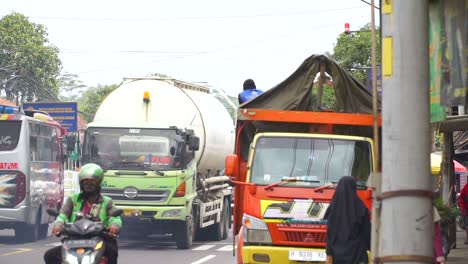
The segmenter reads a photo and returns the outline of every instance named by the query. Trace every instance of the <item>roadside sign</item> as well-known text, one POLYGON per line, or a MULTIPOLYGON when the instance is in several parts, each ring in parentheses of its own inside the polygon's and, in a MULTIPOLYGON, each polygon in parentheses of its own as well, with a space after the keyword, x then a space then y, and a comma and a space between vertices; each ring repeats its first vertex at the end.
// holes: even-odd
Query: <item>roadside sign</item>
POLYGON ((50 103, 23 103, 23 109, 28 110, 38 110, 47 112, 53 118, 60 123, 63 127, 67 129, 68 132, 77 132, 78 107, 76 102, 61 102, 57 103, 54 102, 50 103))

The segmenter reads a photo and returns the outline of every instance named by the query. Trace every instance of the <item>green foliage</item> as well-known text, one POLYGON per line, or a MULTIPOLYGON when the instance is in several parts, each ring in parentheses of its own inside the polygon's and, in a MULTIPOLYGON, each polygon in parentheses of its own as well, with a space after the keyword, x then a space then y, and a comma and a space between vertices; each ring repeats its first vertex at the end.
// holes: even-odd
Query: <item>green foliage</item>
POLYGON ((218 93, 214 92, 213 94, 215 98, 219 100, 223 105, 229 113, 234 123, 235 119, 236 121, 237 110, 239 106, 237 98, 232 96, 227 95, 228 98, 222 96, 218 93), (230 103, 226 100, 229 99, 232 103, 233 104, 230 103), (236 108, 234 108, 232 104, 236 105, 236 108))
POLYGON ((83 91, 86 87, 78 77, 76 74, 65 73, 60 76, 58 80, 59 82, 60 92, 59 99, 62 101, 77 101, 83 91))
MULTIPOLYGON (((359 32, 348 34, 343 33, 339 35, 334 50, 333 58, 354 77, 365 85, 367 76, 365 68, 371 66, 371 38, 370 23, 360 28, 359 32)), ((376 59, 378 65, 381 61, 381 49, 379 28, 376 28, 376 59)))
POLYGON ((441 219, 441 225, 445 225, 450 223, 459 216, 460 216, 460 213, 458 209, 455 205, 451 205, 451 206, 444 202, 443 198, 437 197, 439 198, 434 199, 434 205, 437 209, 440 215, 441 219))
POLYGON ((83 118, 88 122, 90 122, 93 120, 94 116, 100 105, 107 95, 109 94, 117 88, 117 85, 113 85, 97 86, 98 87, 91 88, 82 94, 82 97, 78 101, 79 111, 83 114, 83 118))
POLYGON ((26 101, 42 101, 57 100, 59 88, 57 77, 61 69, 61 62, 58 56, 59 50, 48 42, 47 33, 46 28, 42 25, 30 22, 27 17, 19 13, 14 12, 0 19, 0 52, 0 85, 0 93, 3 93, 7 99, 15 101, 18 103, 26 101))
MULTIPOLYGON (((321 103, 321 108, 324 109, 335 110, 336 102, 335 92, 333 87, 327 84, 323 84, 323 91, 321 103)), ((318 100, 317 95, 318 89, 316 85, 315 84, 313 90, 312 88, 312 93, 311 98, 313 107, 318 105, 318 100)))

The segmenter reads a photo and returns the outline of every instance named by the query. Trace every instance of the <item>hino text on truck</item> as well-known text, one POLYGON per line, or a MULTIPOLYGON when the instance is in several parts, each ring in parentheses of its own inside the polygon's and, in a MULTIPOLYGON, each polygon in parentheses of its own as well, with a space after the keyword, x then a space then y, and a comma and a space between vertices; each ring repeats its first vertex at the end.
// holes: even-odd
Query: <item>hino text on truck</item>
POLYGON ((358 184, 358 195, 370 210, 372 199, 372 190, 366 187, 367 180, 377 168, 372 139, 373 132, 372 95, 333 61, 324 56, 311 56, 289 77, 281 83, 252 100, 241 105, 238 112, 235 153, 226 157, 226 174, 234 178, 235 187, 234 206, 234 233, 239 235, 237 250, 237 263, 314 263, 326 261, 327 222, 323 218, 334 193, 334 187, 341 177, 349 175, 355 177, 358 184), (329 82, 328 88, 334 90, 336 98, 333 112, 321 108, 321 97, 324 82, 329 82), (318 89, 317 96, 311 96, 314 89, 318 89))
POLYGON ((212 240, 226 239, 231 221, 231 199, 232 189, 228 186, 229 177, 224 175, 224 162, 226 155, 233 153, 234 127, 232 119, 222 104, 210 94, 208 88, 172 79, 149 77, 127 79, 101 103, 92 123, 87 126, 83 146, 83 163, 93 162, 102 166, 106 170, 101 193, 112 198, 117 206, 124 211, 123 219, 126 231, 140 235, 163 234, 173 234, 177 247, 183 249, 190 248, 195 235, 212 240))

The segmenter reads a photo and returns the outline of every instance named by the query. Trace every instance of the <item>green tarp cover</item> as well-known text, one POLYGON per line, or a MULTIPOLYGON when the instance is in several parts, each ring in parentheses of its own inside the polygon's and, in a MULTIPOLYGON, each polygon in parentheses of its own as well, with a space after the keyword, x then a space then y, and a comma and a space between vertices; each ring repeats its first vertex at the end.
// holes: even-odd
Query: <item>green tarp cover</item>
MULTIPOLYGON (((317 101, 312 99, 312 89, 317 89, 314 85, 314 81, 320 71, 320 66, 325 64, 325 70, 332 79, 336 97, 335 112, 361 113, 373 114, 372 99, 372 94, 360 83, 349 74, 346 70, 342 68, 333 60, 323 55, 312 55, 304 61, 296 71, 284 81, 255 98, 241 105, 240 108, 274 109, 283 110, 310 111, 318 107, 313 103, 317 101)), ((301 124, 290 124, 274 122, 253 122, 246 126, 241 135, 241 157, 247 158, 248 148, 256 132, 308 132, 309 125, 301 124)), ((355 134, 372 137, 372 128, 358 128, 342 127, 336 127, 335 133, 355 134)), ((378 108, 380 113, 380 101, 378 101, 378 108)))

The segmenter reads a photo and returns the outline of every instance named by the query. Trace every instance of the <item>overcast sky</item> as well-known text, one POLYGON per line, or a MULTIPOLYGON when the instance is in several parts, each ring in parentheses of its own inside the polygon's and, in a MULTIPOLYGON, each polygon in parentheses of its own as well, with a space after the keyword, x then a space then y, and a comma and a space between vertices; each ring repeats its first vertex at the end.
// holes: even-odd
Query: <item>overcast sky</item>
POLYGON ((370 6, 360 0, 289 0, 238 0, 234 1, 212 0, 170 0, 160 1, 156 0, 108 1, 100 0, 60 1, 44 0, 1 1, 0 17, 15 11, 24 14, 33 22, 46 26, 49 36, 49 42, 60 49, 60 58, 63 64, 63 72, 77 74, 83 83, 90 86, 120 83, 124 77, 137 77, 155 73, 162 73, 184 81, 193 82, 206 82, 214 88, 223 89, 230 95, 236 95, 242 88, 243 80, 253 78, 259 89, 267 90, 282 81, 295 71, 306 58, 313 54, 333 53, 333 47, 339 34, 344 31, 344 23, 349 22, 353 31, 370 22, 371 11, 370 6))

